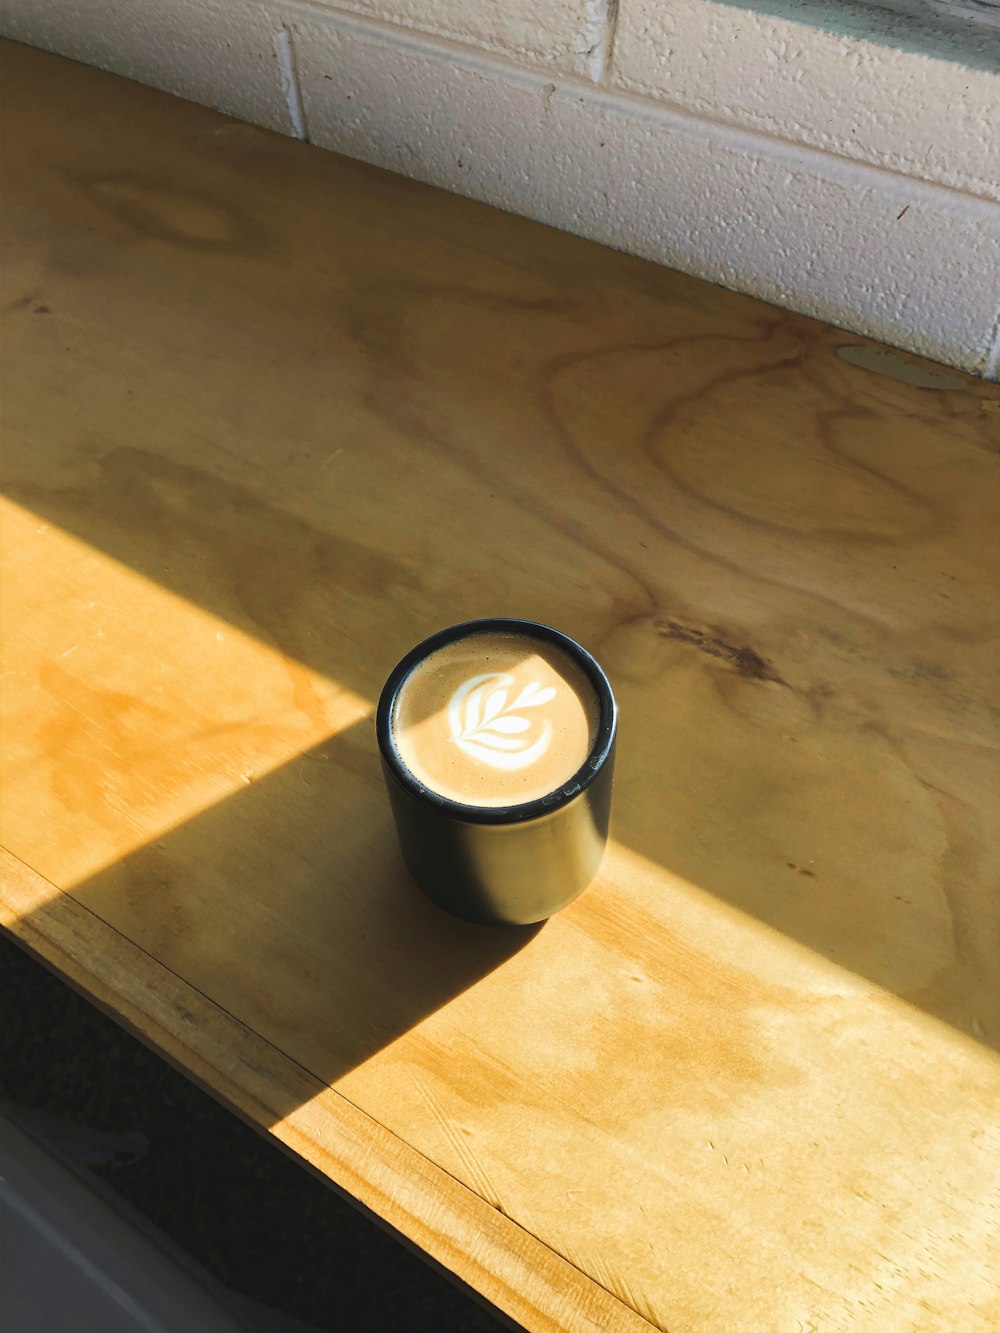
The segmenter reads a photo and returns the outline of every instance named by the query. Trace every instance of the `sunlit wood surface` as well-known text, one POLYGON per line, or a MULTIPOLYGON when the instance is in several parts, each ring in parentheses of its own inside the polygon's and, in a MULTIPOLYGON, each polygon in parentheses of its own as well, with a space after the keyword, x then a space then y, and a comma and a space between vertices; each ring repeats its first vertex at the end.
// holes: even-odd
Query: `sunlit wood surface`
POLYGON ((1000 1324, 1000 927, 997 790, 998 388, 871 348, 852 336, 52 57, 4 48, 4 916, 7 928, 106 1007, 533 1331, 994 1331, 1000 1324), (376 756, 372 710, 386 672, 415 640, 455 620, 502 613, 555 623, 595 651, 617 686, 622 716, 613 843, 598 882, 571 908, 536 931, 491 931, 448 920, 415 894, 400 867, 376 756))

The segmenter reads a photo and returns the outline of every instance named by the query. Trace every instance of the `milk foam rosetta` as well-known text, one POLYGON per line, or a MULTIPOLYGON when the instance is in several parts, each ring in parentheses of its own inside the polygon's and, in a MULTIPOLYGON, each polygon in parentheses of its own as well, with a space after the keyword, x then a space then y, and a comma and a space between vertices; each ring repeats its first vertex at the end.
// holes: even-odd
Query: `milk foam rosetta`
POLYGON ((578 664, 555 645, 523 634, 501 632, 476 634, 454 641, 430 654, 411 671, 398 692, 392 718, 393 741, 404 766, 426 787, 452 800, 472 805, 491 806, 526 803, 559 788, 583 765, 593 745, 597 729, 598 707, 593 686, 578 664))

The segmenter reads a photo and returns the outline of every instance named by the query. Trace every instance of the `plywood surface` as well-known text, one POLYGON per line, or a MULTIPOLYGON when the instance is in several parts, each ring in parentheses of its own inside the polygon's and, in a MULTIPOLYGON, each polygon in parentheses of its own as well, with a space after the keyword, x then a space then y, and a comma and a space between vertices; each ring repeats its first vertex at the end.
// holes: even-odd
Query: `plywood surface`
POLYGON ((533 1329, 986 1330, 1000 1326, 1000 862, 996 841, 999 390, 874 349, 845 334, 39 53, 5 48, 3 923, 229 1101, 533 1329), (393 662, 425 633, 473 615, 520 614, 558 625, 594 650, 615 683, 622 711, 613 842, 597 883, 540 930, 491 932, 446 919, 411 890, 397 858, 374 745, 373 702, 393 662))

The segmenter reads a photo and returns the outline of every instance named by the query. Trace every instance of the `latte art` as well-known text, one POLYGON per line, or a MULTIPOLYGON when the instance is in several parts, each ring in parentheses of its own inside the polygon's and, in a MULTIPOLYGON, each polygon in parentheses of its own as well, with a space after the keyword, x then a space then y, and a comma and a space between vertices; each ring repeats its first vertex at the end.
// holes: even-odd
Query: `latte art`
POLYGON ((545 754, 550 744, 553 733, 551 721, 542 719, 535 738, 530 740, 532 725, 528 718, 518 715, 518 709, 538 708, 555 698, 555 687, 542 687, 538 681, 531 681, 508 705, 509 687, 514 686, 514 677, 508 674, 492 673, 473 677, 457 689, 449 704, 448 715, 453 740, 468 755, 495 768, 510 771, 527 767, 545 754))
POLYGON ((566 783, 586 762, 597 732, 598 705, 593 685, 580 666, 566 652, 545 640, 516 632, 476 633, 444 645, 416 664, 398 691, 391 722, 394 745, 405 767, 423 786, 458 803, 487 806, 518 805, 543 797, 566 783))

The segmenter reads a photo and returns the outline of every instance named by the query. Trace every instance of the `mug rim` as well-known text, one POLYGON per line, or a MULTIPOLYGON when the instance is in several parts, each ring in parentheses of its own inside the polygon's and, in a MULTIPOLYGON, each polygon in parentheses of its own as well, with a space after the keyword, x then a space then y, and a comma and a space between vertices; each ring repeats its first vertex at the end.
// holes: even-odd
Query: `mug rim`
POLYGON ((514 617, 494 617, 465 621, 432 634, 415 645, 394 667, 383 686, 376 711, 376 734, 383 761, 399 785, 419 803, 462 822, 487 825, 516 824, 555 813, 583 794, 602 772, 612 752, 616 737, 618 708, 610 682, 595 658, 576 640, 549 625, 514 617), (489 632, 502 632, 550 643, 562 650, 581 668, 593 686, 598 703, 598 722, 595 739, 583 764, 557 788, 530 801, 499 806, 469 805, 444 796, 422 783, 405 765, 395 744, 391 722, 395 703, 401 688, 415 666, 433 652, 462 639, 489 632))

